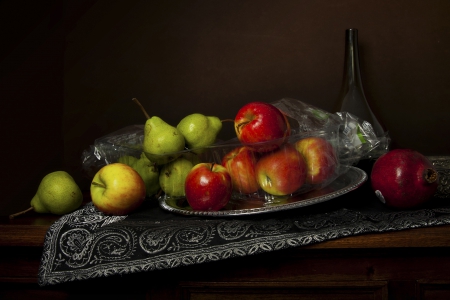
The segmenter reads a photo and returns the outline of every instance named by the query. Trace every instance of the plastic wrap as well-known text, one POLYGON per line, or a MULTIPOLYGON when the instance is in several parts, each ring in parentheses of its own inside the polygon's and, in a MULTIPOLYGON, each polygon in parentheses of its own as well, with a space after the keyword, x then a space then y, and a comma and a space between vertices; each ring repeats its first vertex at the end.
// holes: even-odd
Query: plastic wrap
POLYGON ((93 178, 95 174, 101 167, 118 161, 120 157, 127 155, 136 157, 136 158, 140 157, 142 150, 142 146, 144 135, 144 124, 140 125, 131 125, 96 139, 93 145, 82 153, 82 169, 85 176, 89 178, 93 178))
POLYGON ((338 132, 338 138, 337 151, 341 165, 346 166, 356 165, 360 160, 377 158, 389 150, 390 138, 387 132, 382 136, 377 136, 371 124, 348 112, 344 112, 330 113, 314 106, 295 99, 287 98, 272 103, 290 117, 293 122, 297 132, 307 132, 322 131, 330 133, 336 131, 338 132))
MULTIPOLYGON (((327 173, 326 179, 319 181, 313 179, 303 184, 294 192, 288 196, 293 196, 313 190, 324 188, 339 176, 347 171, 349 166, 354 165, 360 160, 370 157, 378 156, 387 151, 389 141, 387 137, 381 139, 375 136, 373 130, 369 124, 348 113, 341 113, 333 114, 298 100, 286 98, 271 103, 286 115, 291 128, 291 133, 288 139, 282 142, 295 146, 302 140, 313 137, 325 140, 331 149, 322 148, 322 164, 327 173)), ((139 159, 143 153, 142 145, 144 138, 144 125, 132 125, 97 139, 89 149, 83 152, 82 159, 82 167, 86 176, 92 178, 102 166, 119 161, 125 157, 133 157, 139 159)), ((217 142, 213 145, 196 152, 188 149, 177 153, 176 157, 181 157, 194 165, 200 162, 208 162, 221 163, 224 156, 233 150, 243 146, 236 137, 235 138, 224 142, 217 142)), ((256 198, 270 201, 278 197, 263 191, 260 187, 257 191, 247 192, 236 188, 233 194, 233 198, 256 198)), ((253 174, 241 174, 243 181, 245 179, 253 174)), ((254 153, 256 161, 261 158, 260 154, 254 153)), ((277 143, 280 141, 268 141, 267 143, 277 143)), ((165 166, 157 166, 162 170, 165 166)), ((182 179, 175 182, 181 183, 182 179)))

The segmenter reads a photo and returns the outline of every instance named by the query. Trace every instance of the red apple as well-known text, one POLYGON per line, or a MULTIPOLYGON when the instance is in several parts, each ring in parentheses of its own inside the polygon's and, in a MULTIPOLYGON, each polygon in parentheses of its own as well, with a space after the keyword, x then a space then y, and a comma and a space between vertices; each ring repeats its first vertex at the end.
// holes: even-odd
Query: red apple
POLYGON ((185 181, 185 193, 187 201, 193 210, 204 211, 217 211, 225 207, 231 198, 232 188, 232 184, 230 175, 225 167, 219 164, 207 163, 200 163, 195 165, 188 174, 185 181))
POLYGON ((372 187, 379 199, 388 206, 396 208, 410 208, 418 206, 426 202, 433 196, 437 189, 438 185, 438 174, 435 168, 427 158, 418 152, 410 149, 396 149, 388 152, 378 158, 374 164, 371 173, 371 181, 372 187))
POLYGON ((145 199, 146 195, 146 188, 145 183, 137 171, 132 168, 132 167, 122 163, 113 163, 102 167, 95 175, 91 183, 90 192, 93 204, 99 210, 108 215, 127 215, 139 207, 145 199))
POLYGON ((307 169, 305 161, 299 152, 290 144, 285 144, 279 149, 265 155, 257 162, 256 167, 257 180, 261 188, 266 192, 270 194, 279 196, 292 194, 302 186, 305 182, 307 169))
POLYGON ((238 192, 244 194, 248 194, 256 192, 259 188, 258 183, 256 179, 255 168, 257 161, 257 154, 248 147, 243 146, 234 149, 227 153, 222 159, 222 165, 227 168, 232 180, 233 189, 238 192))
POLYGON ((287 126, 286 135, 286 136, 290 136, 291 132, 291 125, 286 114, 282 111, 280 110, 283 115, 284 118, 287 126))
POLYGON ((307 167, 306 183, 311 184, 321 184, 325 182, 334 175, 337 164, 337 157, 334 148, 329 141, 320 137, 309 137, 297 141, 294 145, 297 150, 304 157, 307 167))
POLYGON ((265 152, 273 150, 277 148, 284 142, 284 138, 288 137, 290 133, 290 127, 284 114, 276 107, 270 104, 262 102, 252 102, 243 106, 236 115, 234 123, 237 136, 241 143, 248 145, 251 144, 272 141, 274 143, 264 143, 256 145, 251 145, 251 147, 260 152, 265 152))

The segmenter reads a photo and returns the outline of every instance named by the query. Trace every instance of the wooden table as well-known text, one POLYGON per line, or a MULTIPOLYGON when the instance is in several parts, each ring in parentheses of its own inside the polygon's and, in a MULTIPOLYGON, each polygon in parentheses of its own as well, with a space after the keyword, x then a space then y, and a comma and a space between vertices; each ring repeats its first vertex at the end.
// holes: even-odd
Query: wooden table
POLYGON ((48 228, 58 217, 30 214, 13 220, 3 217, 0 222, 0 299, 93 299, 104 295, 108 299, 326 299, 450 299, 450 226, 440 226, 344 238, 313 245, 192 266, 166 270, 67 283, 54 286, 38 287, 37 276, 44 238, 48 228))

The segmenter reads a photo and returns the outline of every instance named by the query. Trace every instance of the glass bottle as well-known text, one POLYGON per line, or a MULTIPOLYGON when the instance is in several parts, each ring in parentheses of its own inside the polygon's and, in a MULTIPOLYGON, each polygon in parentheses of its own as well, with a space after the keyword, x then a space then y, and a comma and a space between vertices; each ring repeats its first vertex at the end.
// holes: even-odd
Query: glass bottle
POLYGON ((377 136, 382 136, 385 134, 385 130, 372 111, 365 95, 360 72, 359 54, 358 45, 358 29, 346 29, 345 44, 345 55, 343 81, 336 110, 338 112, 348 112, 365 121, 369 122, 372 126, 374 131, 377 136))

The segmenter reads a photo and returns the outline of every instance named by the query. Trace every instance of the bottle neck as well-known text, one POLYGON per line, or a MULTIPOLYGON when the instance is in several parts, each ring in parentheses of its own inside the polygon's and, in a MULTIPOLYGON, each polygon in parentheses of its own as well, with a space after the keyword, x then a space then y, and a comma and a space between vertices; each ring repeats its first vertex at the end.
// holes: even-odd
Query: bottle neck
POLYGON ((347 90, 351 88, 357 88, 363 92, 363 88, 362 84, 359 59, 358 38, 358 33, 357 29, 346 29, 345 50, 345 54, 343 83, 343 87, 347 86, 347 90))
POLYGON ((383 128, 372 111, 365 95, 361 77, 358 43, 358 33, 357 29, 346 29, 345 48, 344 71, 342 85, 338 103, 337 111, 350 113, 361 119, 370 123, 374 129, 375 133, 379 135, 383 134, 384 130, 383 128))

